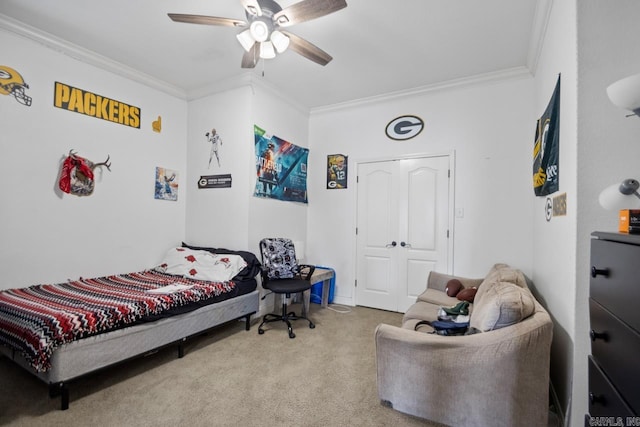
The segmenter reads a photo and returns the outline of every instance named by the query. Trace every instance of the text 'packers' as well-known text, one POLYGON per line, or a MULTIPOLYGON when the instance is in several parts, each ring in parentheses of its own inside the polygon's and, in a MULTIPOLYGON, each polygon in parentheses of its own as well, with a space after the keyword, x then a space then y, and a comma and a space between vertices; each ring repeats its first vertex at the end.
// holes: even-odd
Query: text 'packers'
POLYGON ((140 128, 140 108, 133 106, 77 88, 59 82, 55 82, 54 97, 54 106, 56 107, 121 124, 130 127, 140 128))

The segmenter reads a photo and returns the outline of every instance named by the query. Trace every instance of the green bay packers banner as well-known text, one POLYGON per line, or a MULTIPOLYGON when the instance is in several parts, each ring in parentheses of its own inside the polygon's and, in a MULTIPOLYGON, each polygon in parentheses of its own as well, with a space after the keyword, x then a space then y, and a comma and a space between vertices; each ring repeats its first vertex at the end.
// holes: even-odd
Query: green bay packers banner
POLYGON ((307 196, 307 167, 309 150, 283 140, 254 125, 254 131, 257 177, 254 196, 294 202, 308 203, 307 196))
POLYGON ((544 196, 559 190, 559 138, 560 116, 560 76, 559 76, 551 99, 544 113, 537 122, 533 154, 533 180, 534 192, 536 196, 544 196))

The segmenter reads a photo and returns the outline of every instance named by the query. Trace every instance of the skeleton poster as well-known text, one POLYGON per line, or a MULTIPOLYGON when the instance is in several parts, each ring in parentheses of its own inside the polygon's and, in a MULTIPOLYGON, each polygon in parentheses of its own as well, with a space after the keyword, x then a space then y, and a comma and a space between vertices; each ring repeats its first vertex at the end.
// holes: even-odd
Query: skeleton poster
POLYGON ((559 190, 559 137, 560 115, 560 76, 559 76, 551 99, 544 113, 537 122, 533 155, 533 180, 534 192, 536 196, 544 196, 559 190))
POLYGON ((300 147, 277 137, 254 125, 255 161, 257 177, 254 196, 294 202, 308 203, 307 196, 307 177, 308 149, 300 147))

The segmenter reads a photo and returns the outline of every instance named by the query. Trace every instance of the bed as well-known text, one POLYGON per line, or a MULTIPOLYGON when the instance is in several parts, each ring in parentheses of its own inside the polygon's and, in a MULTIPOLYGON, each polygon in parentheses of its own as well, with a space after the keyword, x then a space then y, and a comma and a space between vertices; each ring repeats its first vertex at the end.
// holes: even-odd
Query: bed
POLYGON ((252 253, 218 248, 194 247, 183 243, 182 247, 170 248, 160 265, 144 271, 71 281, 55 284, 46 284, 0 291, 0 353, 48 384, 50 397, 60 397, 63 411, 69 407, 69 383, 73 380, 101 369, 154 351, 167 345, 177 345, 179 358, 184 356, 183 343, 191 337, 230 321, 245 320, 245 330, 249 330, 251 318, 259 309, 259 293, 256 280, 261 265, 252 253))

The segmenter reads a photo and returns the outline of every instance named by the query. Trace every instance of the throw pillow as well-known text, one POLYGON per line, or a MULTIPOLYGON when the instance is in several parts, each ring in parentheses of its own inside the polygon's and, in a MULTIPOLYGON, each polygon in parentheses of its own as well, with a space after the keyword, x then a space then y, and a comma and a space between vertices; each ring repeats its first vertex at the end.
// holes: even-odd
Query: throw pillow
POLYGON ((452 279, 447 282, 447 285, 445 289, 446 294, 450 297, 455 297, 464 287, 460 281, 460 280, 456 279, 452 279))
POLYGON ((471 303, 473 303, 477 292, 477 287, 473 287, 471 288, 467 288, 460 290, 456 296, 457 299, 461 301, 467 301, 471 303))
POLYGON ((505 327, 520 322, 533 314, 535 310, 535 300, 529 290, 508 282, 496 282, 484 292, 481 297, 476 299, 474 304, 474 308, 471 316, 470 325, 484 332, 505 327))

